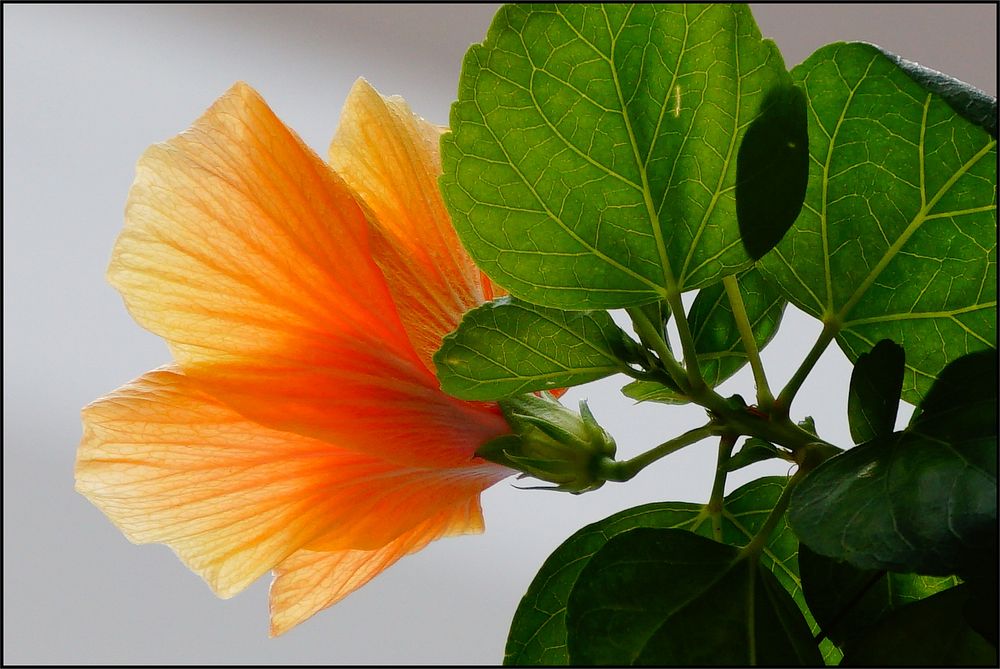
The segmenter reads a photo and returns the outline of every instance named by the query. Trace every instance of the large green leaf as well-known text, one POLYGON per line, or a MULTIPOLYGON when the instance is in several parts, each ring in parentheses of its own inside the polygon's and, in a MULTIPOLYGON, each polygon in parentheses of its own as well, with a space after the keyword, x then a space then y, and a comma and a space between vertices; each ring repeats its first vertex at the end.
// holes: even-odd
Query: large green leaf
POLYGON ((855 443, 859 444, 894 432, 904 374, 905 354, 903 349, 890 340, 882 340, 868 352, 860 355, 855 363, 850 382, 848 398, 848 414, 850 431, 855 443))
POLYGON ((956 577, 940 577, 857 569, 848 563, 834 560, 815 553, 804 544, 799 546, 798 561, 803 591, 810 610, 826 636, 848 651, 852 643, 866 634, 870 628, 894 610, 956 585, 956 577))
MULTIPOLYGON (((582 570, 597 551, 616 535, 640 527, 681 528, 706 537, 713 535, 707 511, 702 505, 675 502, 649 504, 620 512, 576 532, 553 552, 543 565, 529 587, 514 616, 506 648, 505 665, 568 664, 566 609, 570 593, 582 570)), ((787 480, 782 477, 768 477, 748 483, 727 496, 722 520, 723 542, 733 546, 744 546, 761 527, 777 500, 787 480)), ((815 632, 818 628, 808 615, 797 571, 797 539, 786 523, 780 523, 760 557, 761 564, 770 570, 793 597, 815 632)))
POLYGON ((749 124, 758 116, 772 88, 791 84, 779 52, 771 40, 763 40, 748 7, 741 5, 635 5, 521 4, 504 6, 496 16, 483 44, 471 47, 464 60, 457 101, 451 109, 451 133, 442 139, 442 191, 456 230, 479 267, 514 295, 537 304, 567 309, 610 308, 638 305, 667 296, 671 289, 687 290, 709 285, 749 264, 738 230, 735 199, 737 151, 749 124))
POLYGON ((639 528, 619 534, 608 541, 584 567, 570 594, 567 617, 569 656, 574 665, 816 665, 822 661, 806 621, 787 592, 753 556, 741 554, 740 550, 679 529, 639 528))
POLYGON ((457 397, 472 400, 495 400, 528 392, 573 386, 601 378, 627 369, 625 361, 632 357, 636 347, 617 326, 606 311, 568 312, 541 307, 508 298, 501 298, 466 313, 456 331, 446 337, 434 360, 443 390, 457 397))
POLYGON ((938 575, 957 574, 965 579, 995 574, 997 555, 997 357, 995 349, 975 353, 949 364, 906 430, 877 438, 830 459, 806 476, 793 494, 788 515, 799 538, 819 554, 848 561, 856 567, 938 575), (976 401, 969 411, 964 407, 968 399, 976 401))
POLYGON ((838 43, 821 48, 791 72, 794 79, 805 89, 809 105, 810 175, 804 207, 792 230, 759 264, 778 280, 792 304, 840 329, 836 340, 852 361, 882 339, 891 339, 905 348, 907 370, 902 397, 915 404, 945 365, 963 354, 996 345, 996 140, 985 120, 992 117, 995 132, 996 101, 962 83, 912 65, 902 68, 897 58, 869 44, 838 43))
POLYGON ((962 610, 969 597, 968 584, 963 584, 901 608, 889 615, 851 646, 845 654, 842 666, 938 666, 997 666, 997 650, 967 624, 962 610))
MULTIPOLYGON (((735 321, 731 304, 722 283, 718 283, 699 291, 689 312, 688 318, 698 357, 698 364, 704 379, 711 387, 715 387, 734 374, 747 363, 748 358, 735 321)), ((738 283, 750 325, 759 349, 763 347, 774 337, 787 302, 775 286, 752 268, 739 276, 738 283)))

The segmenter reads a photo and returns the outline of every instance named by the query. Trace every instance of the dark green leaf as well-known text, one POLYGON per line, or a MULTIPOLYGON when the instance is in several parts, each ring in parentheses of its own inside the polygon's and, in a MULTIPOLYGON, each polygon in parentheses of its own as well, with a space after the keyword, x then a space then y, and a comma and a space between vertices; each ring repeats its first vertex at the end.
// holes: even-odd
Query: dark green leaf
POLYGON ((451 109, 451 133, 442 139, 442 192, 456 230, 478 266, 514 295, 534 303, 566 309, 610 308, 642 305, 668 296, 671 290, 687 290, 709 285, 751 263, 739 239, 735 197, 738 146, 771 88, 791 82, 775 44, 761 36, 748 7, 741 5, 602 4, 504 5, 492 23, 484 43, 471 47, 464 60, 457 101, 451 109))
POLYGON ((941 87, 900 67, 897 60, 870 44, 838 43, 823 47, 792 71, 793 78, 805 89, 809 106, 810 177, 804 206, 791 231, 759 262, 795 306, 838 327, 837 341, 852 362, 883 338, 895 341, 907 351, 902 398, 916 404, 947 363, 967 353, 996 346, 996 139, 980 124, 953 109, 960 89, 975 97, 982 94, 959 82, 952 82, 950 92, 943 97, 941 87))
POLYGON ((908 430, 881 437, 829 459, 808 475, 793 493, 789 516, 799 538, 817 553, 847 561, 859 568, 941 575, 957 574, 965 579, 995 573, 997 556, 997 431, 996 418, 997 384, 996 355, 984 351, 952 363, 941 373, 942 381, 932 387, 908 430), (977 406, 985 418, 962 411, 966 400, 978 401, 980 392, 992 407, 977 406), (959 388, 965 378, 972 398, 959 388), (983 371, 979 367, 991 360, 993 367, 983 371))
POLYGON ((570 595, 567 620, 570 659, 574 664, 623 665, 756 665, 818 664, 822 661, 807 624, 797 606, 775 577, 752 557, 742 555, 738 549, 678 529, 638 528, 619 534, 608 541, 584 567, 570 595))
POLYGON ((998 357, 996 349, 989 349, 965 356, 948 365, 939 377, 913 417, 909 429, 928 436, 948 441, 997 435, 998 387, 998 357))
POLYGON ((904 350, 892 341, 882 340, 867 353, 861 354, 855 363, 851 378, 848 399, 848 415, 851 434, 856 445, 878 437, 889 435, 894 431, 904 373, 905 359, 904 350))
MULTIPOLYGON (((732 307, 721 281, 699 291, 691 307, 688 318, 698 357, 698 362, 703 378, 713 388, 734 374, 746 364, 748 359, 734 319, 732 307)), ((758 272, 752 269, 740 274, 738 281, 745 308, 758 348, 761 349, 774 337, 787 302, 777 289, 758 272)))
POLYGON ((678 405, 690 403, 690 399, 672 386, 660 382, 639 380, 630 383, 621 388, 621 392, 626 396, 640 402, 647 401, 678 405))
POLYGON ((846 651, 842 666, 997 666, 997 650, 967 624, 963 615, 963 608, 969 595, 966 583, 901 608, 887 616, 846 651))
MULTIPOLYGON (((708 512, 700 505, 675 502, 649 504, 620 512, 578 531, 553 552, 540 569, 516 611, 507 643, 505 665, 568 664, 566 629, 566 607, 571 590, 581 571, 590 559, 612 536, 639 527, 682 528, 709 538, 712 533, 708 512)), ((748 483, 727 496, 722 520, 723 542, 735 546, 744 546, 760 528, 779 497, 787 479, 782 477, 768 477, 748 483)), ((785 523, 780 523, 760 557, 761 564, 772 571, 807 616, 808 612, 799 582, 796 557, 798 545, 795 535, 785 523)), ((814 632, 818 629, 808 616, 814 632)))
POLYGON ((751 123, 740 145, 737 162, 736 203, 739 228, 745 249, 752 259, 758 260, 777 244, 792 225, 800 212, 806 192, 809 170, 809 161, 806 100, 803 91, 794 85, 773 88, 762 102, 762 114, 751 123))
POLYGON ((626 359, 632 357, 629 340, 606 312, 566 312, 536 306, 503 297, 466 313, 457 330, 446 337, 434 359, 444 392, 468 400, 494 400, 529 392, 578 385, 622 371, 626 359))
POLYGON ((729 471, 734 471, 757 462, 780 457, 778 449, 772 444, 761 439, 753 437, 746 440, 740 450, 729 459, 726 468, 729 471))
POLYGON ((803 544, 799 546, 798 561, 803 591, 810 610, 826 635, 844 649, 849 649, 852 643, 867 632, 876 623, 891 612, 905 605, 919 600, 956 585, 958 581, 953 577, 940 577, 893 573, 882 570, 861 570, 849 564, 817 554, 803 544))

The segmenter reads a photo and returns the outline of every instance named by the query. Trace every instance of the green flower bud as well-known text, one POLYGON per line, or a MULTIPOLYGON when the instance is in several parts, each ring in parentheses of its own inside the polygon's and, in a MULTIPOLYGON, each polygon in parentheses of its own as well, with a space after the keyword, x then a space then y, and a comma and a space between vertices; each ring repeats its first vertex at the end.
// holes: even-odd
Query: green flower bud
POLYGON ((601 473, 612 460, 617 448, 614 441, 596 422, 585 401, 581 401, 579 414, 573 412, 549 396, 524 395, 498 402, 513 433, 489 441, 479 448, 475 454, 483 458, 522 472, 521 477, 530 476, 555 484, 552 488, 577 494, 598 488, 606 482, 601 473))

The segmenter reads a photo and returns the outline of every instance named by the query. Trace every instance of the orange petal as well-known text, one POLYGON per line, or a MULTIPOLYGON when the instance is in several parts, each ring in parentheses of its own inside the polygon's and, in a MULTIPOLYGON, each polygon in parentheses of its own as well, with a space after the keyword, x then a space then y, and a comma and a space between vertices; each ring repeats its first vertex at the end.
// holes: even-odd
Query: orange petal
POLYGON ((212 106, 187 132, 147 151, 140 161, 126 211, 126 226, 115 247, 109 274, 137 322, 167 339, 178 363, 210 392, 250 418, 277 429, 294 431, 409 465, 468 466, 475 446, 507 429, 495 406, 475 406, 442 397, 436 380, 415 355, 379 268, 371 258, 364 215, 340 178, 279 121, 256 92, 239 83, 212 106))
POLYGON ((443 337, 454 329, 465 312, 502 293, 474 266, 452 227, 436 182, 441 172, 439 142, 442 129, 414 115, 401 97, 382 98, 363 78, 354 84, 342 111, 339 127, 329 149, 330 163, 362 201, 374 230, 372 246, 377 262, 383 270, 404 325, 417 352, 430 371, 434 369, 431 359, 443 337))
POLYGON ((437 538, 462 533, 477 533, 483 530, 482 516, 477 498, 471 498, 432 518, 378 550, 368 551, 354 550, 327 552, 302 549, 280 563, 275 570, 275 579, 270 588, 271 637, 282 634, 321 610, 334 604, 365 584, 405 555, 418 551, 437 538))
POLYGON ((104 512, 135 543, 167 543, 191 569, 204 578, 219 596, 230 597, 299 549, 308 546, 331 550, 355 549, 378 550, 461 503, 478 510, 478 493, 507 474, 504 469, 488 464, 459 470, 407 469, 309 438, 268 429, 249 421, 201 391, 196 381, 173 369, 161 368, 140 378, 84 409, 84 435, 76 461, 76 488, 104 512))

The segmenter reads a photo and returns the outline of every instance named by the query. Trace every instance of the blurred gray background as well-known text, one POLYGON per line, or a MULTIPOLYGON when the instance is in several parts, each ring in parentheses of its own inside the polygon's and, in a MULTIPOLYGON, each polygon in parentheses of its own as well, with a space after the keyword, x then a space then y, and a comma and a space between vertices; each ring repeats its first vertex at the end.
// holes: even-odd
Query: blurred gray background
MULTIPOLYGON (((165 344, 133 323, 103 274, 118 231, 135 161, 147 146, 180 132, 237 79, 255 85, 282 119, 323 155, 354 78, 364 76, 384 94, 402 94, 426 119, 445 124, 465 48, 483 38, 496 5, 3 5, 4 23, 4 427, 4 646, 3 663, 494 664, 500 662, 512 612, 541 562, 564 538, 585 524, 629 506, 664 499, 705 501, 710 490, 715 445, 705 441, 651 467, 628 485, 611 484, 583 496, 517 490, 507 480, 484 494, 487 534, 444 540, 401 562, 352 596, 278 639, 267 638, 267 577, 230 601, 219 600, 163 546, 132 546, 97 510, 73 491, 72 466, 80 433, 79 408, 169 358, 165 344)), ((996 94, 996 5, 768 5, 753 6, 762 33, 776 40, 790 68, 823 44, 841 40, 867 40, 996 94)), ((588 396, 596 416, 617 438, 624 458, 703 422, 700 409, 636 405, 618 394, 619 378, 571 390, 567 403, 588 396)), ((823 358, 792 408, 794 416, 812 415, 825 438, 848 444, 845 413, 849 365, 835 346, 823 358)), ((790 308, 780 334, 763 355, 773 387, 781 387, 815 339, 819 326, 790 308)), ((760 465, 731 477, 730 489, 762 474, 787 472, 784 466, 760 465)), ((752 379, 746 370, 722 388, 752 397, 752 379)))

